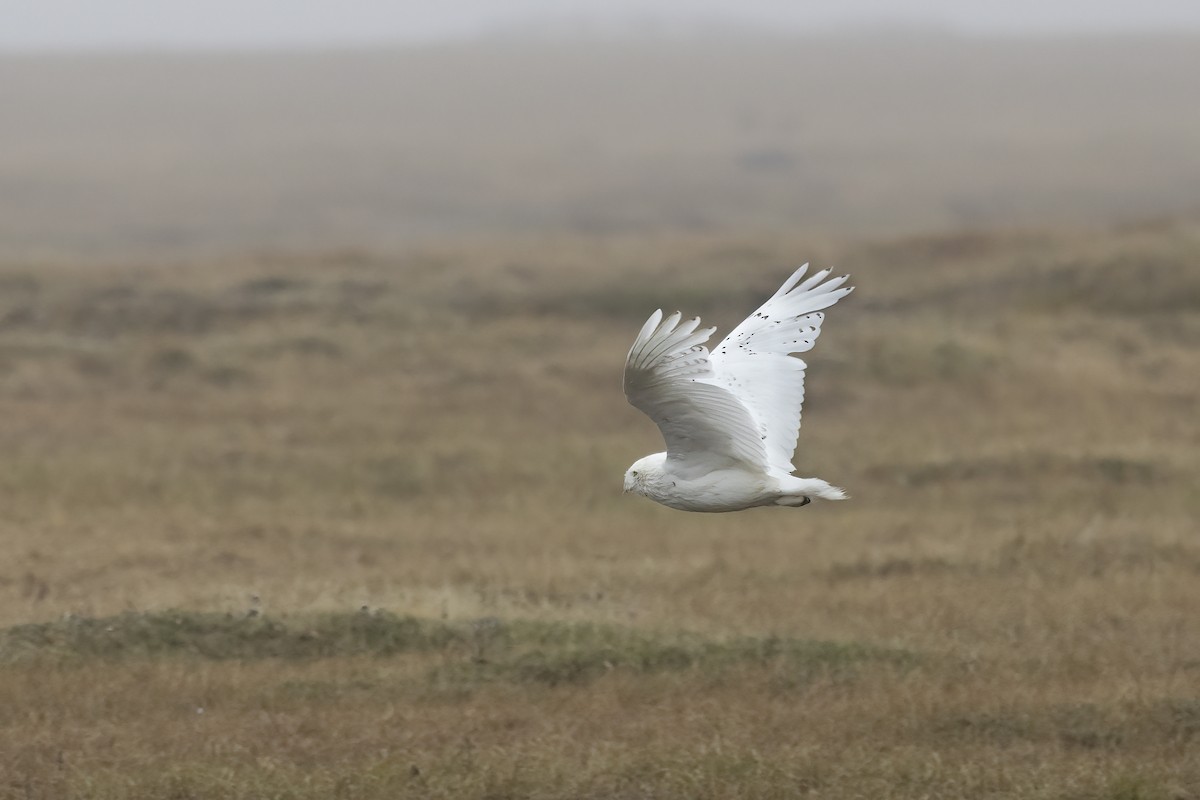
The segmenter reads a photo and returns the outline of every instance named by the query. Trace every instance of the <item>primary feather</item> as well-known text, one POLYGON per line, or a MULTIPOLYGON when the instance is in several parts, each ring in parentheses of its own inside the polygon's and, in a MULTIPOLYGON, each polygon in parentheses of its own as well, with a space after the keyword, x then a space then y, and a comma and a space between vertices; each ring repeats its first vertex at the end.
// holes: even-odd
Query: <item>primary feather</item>
POLYGON ((699 317, 682 323, 678 311, 664 319, 661 310, 651 314, 628 353, 623 383, 628 400, 658 424, 668 451, 641 459, 626 474, 626 487, 670 506, 687 510, 724 511, 769 504, 804 505, 812 495, 840 500, 845 494, 820 479, 800 479, 791 475, 804 395, 805 362, 793 355, 810 350, 819 336, 826 309, 851 292, 846 276, 828 279, 830 270, 821 270, 802 282, 808 264, 796 271, 771 298, 730 333, 711 353, 705 345, 716 328, 699 328, 699 317))

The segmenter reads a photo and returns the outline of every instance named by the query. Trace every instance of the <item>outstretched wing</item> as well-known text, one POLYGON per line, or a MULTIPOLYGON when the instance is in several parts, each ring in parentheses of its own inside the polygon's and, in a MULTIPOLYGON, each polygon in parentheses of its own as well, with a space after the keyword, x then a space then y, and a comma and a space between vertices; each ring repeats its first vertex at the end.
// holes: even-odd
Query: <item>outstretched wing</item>
POLYGON ((805 264, 793 274, 771 298, 729 334, 716 348, 711 357, 711 367, 715 382, 729 390, 750 412, 757 436, 764 446, 770 471, 788 474, 795 470, 791 460, 796 447, 804 393, 805 362, 790 355, 810 351, 819 335, 824 316, 821 312, 852 291, 852 287, 840 288, 849 276, 827 279, 831 270, 823 270, 800 282, 809 267, 805 264))
POLYGON ((678 311, 665 319, 660 309, 645 323, 629 352, 624 372, 624 389, 629 402, 647 415, 657 424, 667 444, 667 457, 673 469, 684 477, 699 476, 715 469, 739 465, 765 471, 767 467, 766 453, 749 410, 733 393, 715 381, 708 350, 704 345, 716 328, 698 329, 700 318, 681 323, 678 311))

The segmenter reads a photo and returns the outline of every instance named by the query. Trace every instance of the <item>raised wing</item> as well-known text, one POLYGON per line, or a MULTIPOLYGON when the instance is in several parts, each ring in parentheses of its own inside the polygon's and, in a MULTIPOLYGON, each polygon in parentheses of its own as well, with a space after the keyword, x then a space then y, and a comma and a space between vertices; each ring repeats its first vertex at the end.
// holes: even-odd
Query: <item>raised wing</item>
POLYGON ((788 354, 810 351, 819 335, 825 314, 820 312, 851 292, 853 287, 841 288, 848 275, 827 280, 831 270, 821 270, 800 283, 808 268, 807 263, 794 273, 768 301, 730 333, 716 348, 710 359, 714 381, 734 394, 750 412, 757 436, 764 446, 769 467, 772 472, 791 473, 794 469, 791 459, 796 447, 804 393, 805 362, 788 354))
POLYGON ((667 444, 667 457, 673 469, 684 477, 699 476, 715 469, 739 465, 766 471, 766 453, 749 410, 727 389, 715 382, 708 351, 704 345, 716 328, 698 329, 700 318, 681 323, 678 311, 665 319, 660 309, 645 323, 629 352, 624 372, 624 389, 629 402, 650 417, 658 426, 667 444))

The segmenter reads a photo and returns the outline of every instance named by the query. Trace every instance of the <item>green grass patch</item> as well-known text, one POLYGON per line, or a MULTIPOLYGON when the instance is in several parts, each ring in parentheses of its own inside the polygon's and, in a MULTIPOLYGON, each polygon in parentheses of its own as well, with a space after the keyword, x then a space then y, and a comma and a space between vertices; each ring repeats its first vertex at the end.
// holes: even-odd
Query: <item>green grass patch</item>
POLYGON ((452 624, 381 613, 347 613, 314 615, 292 619, 181 611, 149 613, 132 612, 109 618, 72 617, 61 621, 16 626, 0 632, 0 660, 10 662, 36 658, 76 659, 190 656, 208 659, 311 659, 370 654, 385 656, 404 652, 442 649, 461 639, 463 634, 452 624))
POLYGON ((690 671, 699 671, 716 675, 735 666, 755 666, 779 669, 783 683, 796 684, 820 673, 845 670, 866 661, 885 661, 898 664, 910 663, 915 659, 910 653, 860 644, 775 637, 740 637, 713 639, 686 633, 662 634, 604 625, 522 621, 506 624, 498 622, 488 641, 480 642, 472 659, 439 667, 432 676, 436 682, 465 685, 499 679, 515 682, 551 685, 586 683, 614 670, 644 674, 690 671))
POLYGON ((447 657, 430 673, 431 682, 445 688, 464 688, 495 681, 552 685, 586 683, 616 669, 643 674, 698 670, 715 673, 737 666, 773 667, 791 684, 823 672, 844 670, 865 661, 910 664, 916 659, 908 652, 860 644, 775 637, 708 638, 688 633, 660 633, 599 624, 486 618, 467 622, 429 620, 383 612, 335 613, 286 618, 175 611, 156 613, 129 613, 107 618, 75 618, 13 627, 0 632, 0 661, 11 664, 43 659, 58 662, 86 662, 92 659, 133 659, 187 657, 214 660, 290 659, 301 660, 368 655, 385 657, 410 652, 438 653, 447 657))

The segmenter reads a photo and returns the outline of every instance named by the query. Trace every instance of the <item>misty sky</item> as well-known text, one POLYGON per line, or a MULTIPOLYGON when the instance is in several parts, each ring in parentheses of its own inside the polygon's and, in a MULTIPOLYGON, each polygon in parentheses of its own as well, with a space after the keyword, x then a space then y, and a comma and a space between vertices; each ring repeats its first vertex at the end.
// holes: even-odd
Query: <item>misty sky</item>
POLYGON ((959 0, 715 0, 339 0, 0 0, 0 47, 7 50, 97 48, 272 47, 371 44, 467 37, 544 21, 566 28, 584 23, 602 27, 623 19, 670 28, 732 20, 748 25, 804 29, 856 26, 912 25, 987 32, 1105 32, 1190 29, 1200 31, 1200 0, 1011 0, 1005 3, 959 0))

